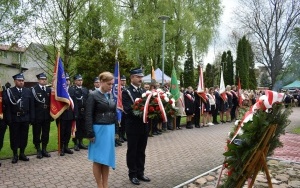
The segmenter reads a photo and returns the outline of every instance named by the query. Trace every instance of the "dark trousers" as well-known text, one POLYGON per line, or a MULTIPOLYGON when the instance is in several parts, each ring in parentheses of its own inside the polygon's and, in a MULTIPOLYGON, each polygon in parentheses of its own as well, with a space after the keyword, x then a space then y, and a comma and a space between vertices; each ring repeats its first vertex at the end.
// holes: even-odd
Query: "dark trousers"
POLYGON ((60 120, 60 140, 61 144, 67 146, 70 140, 71 136, 72 122, 74 120, 60 120))
POLYGON ((176 116, 176 127, 180 127, 181 116, 176 116))
POLYGON ((217 110, 216 105, 211 105, 211 110, 213 119, 213 123, 217 122, 218 108, 217 110))
POLYGON ((200 108, 199 107, 195 107, 195 109, 194 122, 195 126, 200 126, 200 108))
POLYGON ((13 149, 14 154, 18 154, 16 153, 18 149, 19 148, 20 148, 20 152, 23 153, 27 145, 28 139, 29 122, 12 122, 10 126, 9 125, 10 137, 10 144, 12 151, 13 149))
POLYGON ((47 145, 49 141, 50 124, 50 120, 37 120, 32 127, 33 135, 33 144, 36 145, 40 145, 41 142, 43 145, 47 145))
POLYGON ((144 134, 127 134, 127 152, 126 156, 127 166, 129 170, 129 178, 131 178, 144 175, 144 171, 145 167, 144 168, 145 162, 145 156, 146 158, 145 152, 147 144, 148 134, 146 133, 144 134))
POLYGON ((122 116, 120 126, 118 131, 119 137, 124 138, 125 138, 125 119, 126 119, 124 114, 122 114, 122 116))
POLYGON ((230 116, 231 114, 231 120, 237 119, 236 118, 236 110, 237 106, 235 105, 233 105, 231 109, 230 116))
POLYGON ((3 120, 0 120, 0 151, 2 149, 3 145, 4 137, 6 130, 7 126, 3 120))
POLYGON ((84 118, 80 118, 76 120, 76 127, 75 138, 81 140, 84 138, 85 132, 85 120, 84 118))

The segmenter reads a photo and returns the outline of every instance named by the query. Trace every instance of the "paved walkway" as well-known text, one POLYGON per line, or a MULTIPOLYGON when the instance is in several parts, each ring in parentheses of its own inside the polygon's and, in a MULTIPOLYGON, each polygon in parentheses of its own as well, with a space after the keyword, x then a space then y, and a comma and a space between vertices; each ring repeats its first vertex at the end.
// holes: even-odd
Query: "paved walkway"
MULTIPOLYGON (((173 187, 182 183, 211 169, 220 165, 224 159, 223 155, 225 144, 225 140, 229 131, 231 130, 232 124, 225 124, 203 128, 186 129, 171 131, 155 137, 149 138, 146 154, 146 166, 145 175, 151 178, 151 182, 147 183, 141 182, 141 185, 137 186, 132 185, 128 180, 126 162, 126 144, 116 148, 117 158, 117 165, 116 170, 110 170, 109 183, 110 187, 123 188, 139 187, 164 188, 173 187)), ((61 188, 67 187, 74 188, 95 188, 96 184, 92 172, 92 163, 87 160, 87 151, 76 152, 72 155, 67 155, 63 157, 58 156, 57 153, 51 153, 52 157, 49 159, 37 159, 36 156, 30 156, 30 161, 26 162, 20 161, 16 164, 11 164, 11 159, 2 160, 2 167, 0 167, 0 188, 16 188, 20 187, 25 188, 45 187, 50 188, 54 187, 61 188)), ((299 115, 300 109, 296 107, 291 118, 298 120, 286 130, 289 130, 296 126, 300 126, 300 119, 299 115)))

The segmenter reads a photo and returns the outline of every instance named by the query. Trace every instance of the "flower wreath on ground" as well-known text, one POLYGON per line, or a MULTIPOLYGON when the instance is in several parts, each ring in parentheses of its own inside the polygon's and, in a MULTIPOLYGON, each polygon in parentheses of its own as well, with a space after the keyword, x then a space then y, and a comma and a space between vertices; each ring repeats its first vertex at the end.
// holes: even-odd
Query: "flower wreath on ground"
POLYGON ((155 90, 147 91, 143 93, 141 98, 136 98, 134 103, 133 106, 133 111, 134 115, 138 116, 143 117, 143 122, 146 123, 148 122, 148 119, 156 119, 154 118, 160 119, 164 122, 167 122, 167 118, 169 117, 173 117, 175 116, 177 111, 175 105, 175 101, 171 93, 169 92, 165 92, 161 89, 157 89, 155 90))
POLYGON ((291 122, 288 118, 291 113, 291 108, 285 108, 282 102, 284 98, 284 94, 275 92, 274 91, 266 90, 265 95, 261 96, 257 102, 246 112, 241 120, 237 120, 234 127, 232 132, 229 133, 229 138, 227 139, 226 152, 224 153, 225 159, 223 164, 223 168, 225 171, 225 179, 220 180, 222 173, 221 171, 218 183, 220 183, 222 187, 226 188, 229 187, 236 187, 238 182, 239 177, 244 176, 243 172, 247 163, 251 158, 253 152, 256 152, 259 140, 261 140, 266 131, 270 125, 277 125, 274 135, 269 142, 270 144, 267 156, 274 154, 273 153, 276 147, 282 147, 282 144, 279 139, 280 135, 285 133, 285 127, 291 122))

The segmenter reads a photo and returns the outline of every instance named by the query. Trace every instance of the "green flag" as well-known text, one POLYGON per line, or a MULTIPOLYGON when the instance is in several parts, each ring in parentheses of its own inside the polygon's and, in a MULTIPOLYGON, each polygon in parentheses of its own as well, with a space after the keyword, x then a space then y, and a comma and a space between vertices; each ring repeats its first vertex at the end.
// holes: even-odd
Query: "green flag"
POLYGON ((180 95, 180 93, 177 79, 176 72, 174 66, 173 66, 171 78, 171 81, 170 92, 173 96, 176 102, 179 99, 180 95))

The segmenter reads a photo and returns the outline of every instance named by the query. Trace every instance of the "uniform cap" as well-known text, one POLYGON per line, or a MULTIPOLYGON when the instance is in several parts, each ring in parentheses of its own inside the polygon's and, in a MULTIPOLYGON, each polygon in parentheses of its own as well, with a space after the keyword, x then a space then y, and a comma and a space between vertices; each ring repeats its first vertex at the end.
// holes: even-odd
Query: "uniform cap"
POLYGON ((82 76, 79 74, 78 74, 74 76, 74 80, 82 80, 82 76))
POLYGON ((69 80, 70 78, 68 73, 65 73, 65 76, 66 80, 69 80))
POLYGON ((123 81, 126 81, 126 76, 124 75, 122 75, 120 79, 123 81))
POLYGON ((99 77, 95 77, 94 80, 94 82, 99 82, 99 77))
POLYGON ((131 70, 130 71, 130 75, 143 76, 144 76, 143 72, 141 68, 136 68, 131 70))
POLYGON ((36 74, 37 79, 47 79, 47 77, 45 73, 41 73, 37 75, 36 74))
POLYGON ((23 73, 19 73, 13 76, 11 77, 15 80, 25 80, 23 73))

